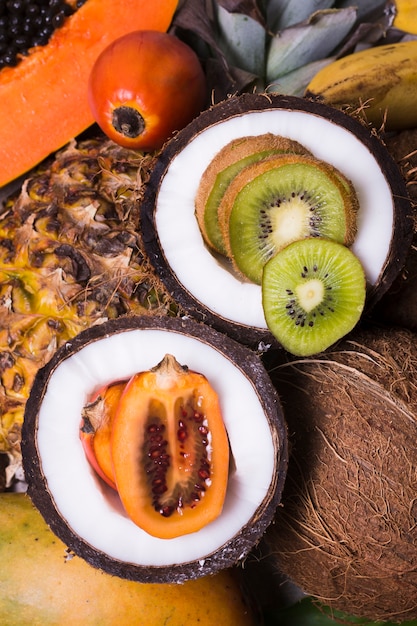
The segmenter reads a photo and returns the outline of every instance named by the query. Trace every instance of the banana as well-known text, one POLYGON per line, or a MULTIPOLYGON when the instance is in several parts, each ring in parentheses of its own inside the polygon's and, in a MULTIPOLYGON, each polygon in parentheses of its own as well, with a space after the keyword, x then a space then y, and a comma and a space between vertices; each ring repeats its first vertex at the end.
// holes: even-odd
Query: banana
POLYGON ((398 130, 417 126, 417 39, 409 41, 383 45, 362 50, 337 60, 324 67, 313 77, 306 89, 305 96, 319 100, 337 108, 348 108, 361 109, 360 113, 368 122, 378 127, 384 124, 385 130, 398 130))
POLYGON ((417 5, 415 0, 396 0, 395 5, 395 14, 393 22, 394 27, 412 34, 417 34, 417 5))

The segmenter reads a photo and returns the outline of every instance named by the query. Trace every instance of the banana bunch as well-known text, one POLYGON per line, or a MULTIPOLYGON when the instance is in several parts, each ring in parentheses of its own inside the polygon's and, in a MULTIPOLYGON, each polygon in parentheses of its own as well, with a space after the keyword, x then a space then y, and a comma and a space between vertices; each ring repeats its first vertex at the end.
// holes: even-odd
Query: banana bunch
POLYGON ((417 40, 408 40, 391 44, 387 44, 361 50, 332 62, 316 73, 308 85, 305 95, 339 108, 350 110, 358 109, 361 116, 367 121, 377 127, 384 126, 385 130, 396 130, 417 127, 417 40))

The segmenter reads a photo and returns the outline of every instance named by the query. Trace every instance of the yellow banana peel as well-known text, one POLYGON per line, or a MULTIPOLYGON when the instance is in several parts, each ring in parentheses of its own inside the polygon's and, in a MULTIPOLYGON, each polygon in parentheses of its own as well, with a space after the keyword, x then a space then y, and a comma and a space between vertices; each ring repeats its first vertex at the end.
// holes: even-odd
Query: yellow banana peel
POLYGON ((396 0, 395 5, 395 16, 393 22, 394 27, 412 34, 417 34, 417 4, 415 0, 396 0))
POLYGON ((385 130, 396 130, 417 127, 417 39, 409 41, 383 45, 362 50, 337 60, 326 66, 313 77, 306 90, 305 95, 322 101, 337 108, 359 109, 362 116, 369 122, 377 127, 384 125, 385 130))

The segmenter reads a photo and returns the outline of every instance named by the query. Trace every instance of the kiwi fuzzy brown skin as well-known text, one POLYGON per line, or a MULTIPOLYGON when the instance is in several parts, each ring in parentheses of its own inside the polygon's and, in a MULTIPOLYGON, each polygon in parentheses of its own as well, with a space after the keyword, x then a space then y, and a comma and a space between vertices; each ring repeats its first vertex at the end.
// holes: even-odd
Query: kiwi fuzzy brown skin
MULTIPOLYGON (((405 184, 396 164, 379 139, 366 128, 356 119, 338 110, 308 99, 274 94, 244 94, 224 101, 203 112, 189 125, 178 133, 164 148, 158 158, 146 188, 141 208, 141 229, 144 246, 149 259, 166 288, 187 314, 199 321, 203 321, 240 342, 256 349, 264 349, 269 346, 276 347, 277 343, 268 329, 251 326, 232 319, 213 309, 208 304, 203 302, 190 291, 172 269, 161 242, 156 224, 156 209, 160 187, 173 161, 190 142, 209 128, 221 127, 221 122, 253 112, 260 112, 279 109, 303 112, 324 118, 352 133, 373 155, 390 186, 395 203, 394 218, 390 250, 385 265, 382 269, 376 283, 368 288, 366 310, 370 311, 390 286, 403 267, 412 236, 409 200, 406 191, 405 184)), ((173 207, 173 223, 175 223, 175 207, 173 207)), ((202 283, 207 280, 206 276, 201 276, 202 283)), ((341 150, 342 146, 336 146, 335 150, 341 150)), ((189 266, 193 266, 192 258, 189 266)))
POLYGON ((73 551, 93 566, 119 577, 142 582, 162 582, 179 583, 213 573, 240 563, 261 538, 272 519, 280 500, 285 479, 288 460, 287 435, 286 426, 279 398, 259 357, 247 348, 207 326, 188 319, 153 316, 125 316, 92 327, 81 333, 56 352, 50 361, 37 374, 26 407, 21 444, 23 459, 23 467, 28 487, 28 494, 55 534, 73 551), (119 560, 92 546, 71 528, 58 508, 48 487, 48 483, 43 473, 37 440, 40 408, 52 375, 62 362, 99 340, 134 330, 161 330, 195 339, 217 351, 238 366, 243 375, 251 381, 267 418, 274 448, 275 468, 269 492, 251 519, 244 524, 240 531, 217 550, 204 556, 201 560, 161 566, 139 565, 119 560))
POLYGON ((389 330, 370 325, 356 330, 352 335, 318 358, 289 361, 275 365, 270 352, 267 368, 282 400, 290 434, 290 462, 281 505, 277 510, 274 523, 265 534, 264 547, 280 573, 287 576, 308 594, 336 610, 370 620, 400 622, 417 618, 417 543, 416 538, 417 440, 417 335, 407 330, 389 330))
POLYGON ((417 332, 417 129, 410 129, 391 134, 384 139, 387 149, 403 174, 411 204, 413 223, 413 237, 404 266, 402 270, 386 293, 377 304, 372 313, 374 318, 381 323, 397 326, 417 332))
MULTIPOLYGON (((349 247, 353 244, 357 231, 357 214, 359 206, 354 189, 350 194, 346 185, 350 185, 350 181, 344 181, 335 174, 335 169, 307 154, 288 153, 288 154, 271 155, 264 159, 246 167, 236 176, 228 187, 219 205, 218 212, 220 229, 222 233, 227 255, 231 260, 235 271, 244 280, 245 276, 235 258, 235 251, 231 242, 229 223, 234 206, 235 198, 247 184, 252 182, 259 176, 271 170, 278 170, 283 165, 305 164, 317 167, 319 171, 327 176, 340 191, 340 195, 346 199, 345 204, 345 227, 344 238, 340 235, 340 242, 349 247)), ((310 232, 309 237, 318 235, 310 232)), ((271 205, 275 200, 271 196, 271 205)), ((287 240, 286 245, 291 242, 287 240)))
MULTIPOLYGON (((203 236, 207 244, 215 249, 216 247, 208 236, 205 224, 205 215, 206 205, 213 187, 215 183, 217 175, 228 167, 252 155, 281 153, 286 152, 301 154, 311 154, 302 145, 287 138, 275 135, 271 133, 257 136, 249 136, 233 140, 220 151, 209 164, 200 181, 195 201, 196 211, 196 216, 203 236)), ((216 249, 220 253, 225 253, 225 249, 216 249)))

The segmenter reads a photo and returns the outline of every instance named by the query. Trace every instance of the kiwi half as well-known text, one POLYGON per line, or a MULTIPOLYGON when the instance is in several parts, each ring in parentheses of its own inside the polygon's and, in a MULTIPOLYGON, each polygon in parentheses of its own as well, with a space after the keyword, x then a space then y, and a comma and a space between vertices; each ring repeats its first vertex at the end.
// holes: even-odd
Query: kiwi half
POLYGON ((366 292, 365 273, 359 260, 348 248, 336 242, 324 239, 309 238, 293 242, 283 249, 265 265, 263 274, 262 293, 265 316, 270 329, 285 349, 296 356, 309 356, 323 351, 352 330, 359 320, 364 307, 366 292))
POLYGON ((255 136, 248 136, 232 140, 217 153, 206 169, 201 178, 195 201, 196 217, 200 227, 202 235, 209 246, 221 254, 227 253, 221 230, 218 223, 218 208, 222 198, 230 183, 243 168, 250 164, 277 153, 287 153, 308 154, 309 152, 302 144, 288 138, 270 133, 255 136))
POLYGON ((356 218, 359 205, 355 191, 348 181, 342 182, 343 174, 337 175, 333 168, 312 156, 298 155, 281 155, 265 159, 245 168, 235 178, 225 194, 219 208, 219 221, 228 253, 238 271, 255 283, 261 284, 263 267, 268 260, 290 242, 307 237, 325 237, 350 246, 353 242, 357 231, 356 218))

